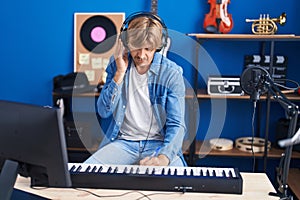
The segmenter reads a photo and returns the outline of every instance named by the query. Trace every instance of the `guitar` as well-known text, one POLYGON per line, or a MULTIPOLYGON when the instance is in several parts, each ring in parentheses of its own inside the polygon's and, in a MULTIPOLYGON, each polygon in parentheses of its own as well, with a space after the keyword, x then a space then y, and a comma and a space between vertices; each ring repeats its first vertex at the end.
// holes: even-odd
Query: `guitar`
MULTIPOLYGON (((160 53, 164 56, 167 57, 167 53, 169 50, 171 44, 171 40, 169 36, 167 38, 166 45, 161 49, 159 53, 160 53)), ((159 15, 157 14, 158 12, 158 0, 151 0, 151 11, 149 11, 155 15, 159 15)))

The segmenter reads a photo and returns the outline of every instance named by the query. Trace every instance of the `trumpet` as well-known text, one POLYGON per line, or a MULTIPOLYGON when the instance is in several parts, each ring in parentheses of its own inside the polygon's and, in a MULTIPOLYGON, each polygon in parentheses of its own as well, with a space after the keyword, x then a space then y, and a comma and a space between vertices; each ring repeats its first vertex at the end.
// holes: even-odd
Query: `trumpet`
POLYGON ((277 32, 278 28, 276 23, 279 23, 282 27, 286 22, 286 13, 283 12, 278 18, 271 18, 270 19, 269 14, 261 14, 259 18, 260 19, 246 19, 246 22, 253 22, 252 25, 252 31, 254 34, 267 35, 275 34, 277 32))

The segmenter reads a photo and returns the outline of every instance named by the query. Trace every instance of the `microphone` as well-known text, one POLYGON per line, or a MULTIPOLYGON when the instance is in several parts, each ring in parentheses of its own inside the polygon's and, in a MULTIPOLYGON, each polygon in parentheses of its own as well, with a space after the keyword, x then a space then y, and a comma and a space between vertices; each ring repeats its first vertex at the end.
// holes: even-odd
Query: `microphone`
POLYGON ((250 99, 254 102, 257 102, 260 98, 260 96, 268 91, 266 84, 267 79, 269 76, 269 74, 264 68, 260 67, 247 67, 243 72, 240 79, 240 84, 242 88, 242 89, 246 94, 250 95, 250 99))

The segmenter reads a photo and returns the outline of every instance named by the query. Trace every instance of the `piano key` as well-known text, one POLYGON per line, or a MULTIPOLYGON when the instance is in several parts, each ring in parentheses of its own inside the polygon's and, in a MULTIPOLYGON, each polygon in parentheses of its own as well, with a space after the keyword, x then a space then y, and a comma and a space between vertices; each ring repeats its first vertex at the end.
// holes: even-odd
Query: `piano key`
POLYGON ((164 175, 173 175, 174 173, 174 168, 170 167, 164 167, 164 170, 163 171, 164 175))
POLYGON ((196 167, 192 167, 192 173, 193 171, 192 175, 195 176, 201 176, 201 169, 196 167))
POLYGON ((76 169, 76 165, 68 165, 68 170, 71 172, 75 170, 76 169))
POLYGON ((95 167, 94 165, 91 171, 91 172, 95 173, 97 169, 96 165, 95 167))
POLYGON ((214 172, 215 170, 215 175, 218 177, 223 177, 223 169, 215 169, 214 172))
POLYGON ((139 166, 138 169, 137 173, 140 174, 147 174, 147 169, 148 171, 149 166, 139 166))
POLYGON ((234 169, 230 169, 229 171, 230 175, 230 177, 236 177, 236 175, 234 169))
POLYGON ((214 177, 215 177, 215 173, 214 169, 210 169, 209 172, 209 176, 214 177))
POLYGON ((184 175, 185 168, 181 167, 179 168, 177 168, 177 175, 182 176, 184 175))
POLYGON ((155 175, 162 175, 164 170, 164 168, 162 167, 155 167, 154 174, 155 175))
POLYGON ((193 176, 192 168, 189 168, 188 166, 187 171, 187 175, 189 176, 193 176))
POLYGON ((90 168, 90 164, 84 164, 84 162, 81 166, 81 169, 79 171, 77 170, 79 172, 88 172, 89 168, 90 168))
POLYGON ((139 169, 138 171, 139 166, 136 165, 132 165, 128 167, 130 167, 129 173, 132 174, 138 174, 139 169))
POLYGON ((119 174, 121 174, 126 173, 127 169, 127 165, 120 165, 116 167, 114 171, 114 173, 119 174))
POLYGON ((203 175, 204 177, 209 176, 209 172, 207 168, 203 168, 202 173, 203 171, 203 175))
POLYGON ((110 166, 106 165, 102 165, 102 168, 100 172, 103 173, 107 173, 109 169, 110 166))

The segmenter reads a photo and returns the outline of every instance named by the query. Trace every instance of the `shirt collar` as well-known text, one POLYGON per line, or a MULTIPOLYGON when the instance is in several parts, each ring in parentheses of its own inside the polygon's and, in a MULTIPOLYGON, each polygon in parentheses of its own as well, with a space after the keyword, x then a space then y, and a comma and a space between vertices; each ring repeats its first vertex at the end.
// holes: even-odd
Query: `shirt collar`
POLYGON ((162 54, 155 52, 152 63, 151 64, 149 71, 151 71, 153 73, 157 75, 159 73, 159 69, 163 58, 162 59, 162 54))

